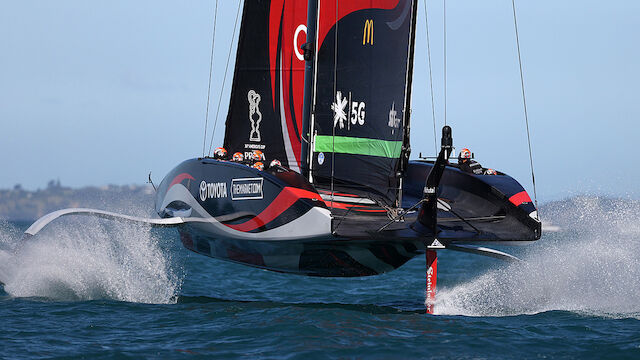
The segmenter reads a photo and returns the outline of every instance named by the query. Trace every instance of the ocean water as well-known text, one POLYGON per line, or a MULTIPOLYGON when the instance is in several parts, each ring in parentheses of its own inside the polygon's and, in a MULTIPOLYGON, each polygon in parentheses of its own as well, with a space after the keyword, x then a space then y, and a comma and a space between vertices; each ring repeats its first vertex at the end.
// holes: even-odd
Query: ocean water
POLYGON ((522 257, 526 263, 508 264, 494 259, 440 250, 436 316, 425 315, 425 259, 419 256, 396 271, 376 277, 344 279, 311 278, 274 273, 203 257, 183 249, 174 230, 112 223, 83 217, 65 219, 31 240, 21 241, 21 233, 30 224, 0 222, 0 333, 0 358, 14 359, 27 358, 250 358, 320 359, 333 358, 431 358, 494 359, 535 358, 640 359, 640 201, 579 197, 544 205, 542 215, 560 229, 547 233, 534 245, 518 248, 501 248, 522 257))

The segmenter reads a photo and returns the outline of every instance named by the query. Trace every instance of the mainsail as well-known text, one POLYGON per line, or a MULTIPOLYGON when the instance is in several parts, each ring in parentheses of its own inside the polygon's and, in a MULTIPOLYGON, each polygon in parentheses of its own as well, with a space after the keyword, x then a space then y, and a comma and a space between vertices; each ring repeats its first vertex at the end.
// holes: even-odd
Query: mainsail
POLYGON ((237 53, 233 85, 227 118, 224 145, 230 153, 239 152, 247 153, 253 150, 260 150, 265 154, 266 160, 278 159, 286 166, 299 172, 301 153, 302 112, 304 89, 304 59, 299 46, 306 42, 307 1, 285 0, 245 0, 237 53))
POLYGON ((318 9, 317 26, 314 104, 311 117, 312 155, 309 165, 314 184, 338 184, 343 187, 363 187, 390 206, 397 205, 400 184, 402 161, 408 150, 408 131, 410 88, 413 55, 416 0, 321 0, 318 9))

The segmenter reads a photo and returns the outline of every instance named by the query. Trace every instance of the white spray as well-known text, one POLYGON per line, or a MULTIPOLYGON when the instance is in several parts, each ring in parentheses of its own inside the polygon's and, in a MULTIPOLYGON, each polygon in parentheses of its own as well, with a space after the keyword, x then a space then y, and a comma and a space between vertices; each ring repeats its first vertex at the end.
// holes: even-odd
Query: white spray
POLYGON ((181 278, 172 267, 170 257, 161 248, 158 239, 152 235, 148 227, 129 224, 112 224, 96 219, 82 218, 55 224, 35 237, 23 240, 21 232, 6 223, 0 223, 0 281, 5 284, 4 290, 13 297, 40 297, 55 300, 82 300, 109 299, 132 302, 153 303, 173 303, 181 284, 181 278))
POLYGON ((554 310, 572 311, 600 316, 625 317, 640 317, 640 221, 640 202, 629 200, 612 200, 593 197, 578 197, 570 200, 549 204, 543 213, 562 229, 560 232, 547 234, 525 254, 525 264, 513 264, 494 269, 472 280, 448 289, 443 289, 437 294, 436 312, 440 314, 454 314, 476 316, 501 316, 536 313, 554 310))

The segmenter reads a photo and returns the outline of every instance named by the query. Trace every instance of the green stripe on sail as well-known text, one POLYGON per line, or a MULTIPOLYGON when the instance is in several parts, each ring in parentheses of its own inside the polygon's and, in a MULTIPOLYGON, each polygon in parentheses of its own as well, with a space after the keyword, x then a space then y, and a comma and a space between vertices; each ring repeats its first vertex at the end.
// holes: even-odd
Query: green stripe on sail
POLYGON ((402 146, 402 141, 389 141, 377 139, 359 138, 354 137, 317 135, 315 138, 315 152, 329 152, 349 154, 375 156, 389 158, 400 158, 402 146))

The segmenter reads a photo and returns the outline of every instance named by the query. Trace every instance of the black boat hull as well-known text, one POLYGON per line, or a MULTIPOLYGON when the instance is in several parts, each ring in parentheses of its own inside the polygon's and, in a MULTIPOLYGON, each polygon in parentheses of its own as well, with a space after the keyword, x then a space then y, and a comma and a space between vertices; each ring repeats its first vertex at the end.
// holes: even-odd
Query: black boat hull
POLYGON ((534 241, 540 237, 540 223, 532 218, 536 207, 529 201, 513 202, 528 199, 524 190, 516 181, 506 175, 479 176, 462 173, 455 167, 447 166, 442 182, 438 215, 438 236, 421 227, 416 220, 417 212, 414 205, 420 201, 425 179, 433 164, 428 162, 411 162, 405 176, 402 209, 388 209, 365 197, 351 193, 345 187, 337 189, 316 188, 298 173, 282 168, 261 171, 239 163, 209 159, 192 159, 184 162, 171 171, 157 189, 156 210, 162 218, 177 217, 191 219, 178 227, 182 244, 188 249, 203 255, 274 271, 312 276, 343 277, 376 275, 396 269, 418 254, 422 254, 435 237, 443 244, 509 243, 534 241))
POLYGON ((315 239, 279 241, 267 240, 243 240, 216 236, 188 225, 179 227, 180 238, 186 248, 199 254, 273 271, 310 276, 333 277, 353 277, 377 275, 396 269, 415 256, 423 252, 424 247, 421 240, 407 241, 371 241, 340 239, 330 235, 325 238, 315 239))

